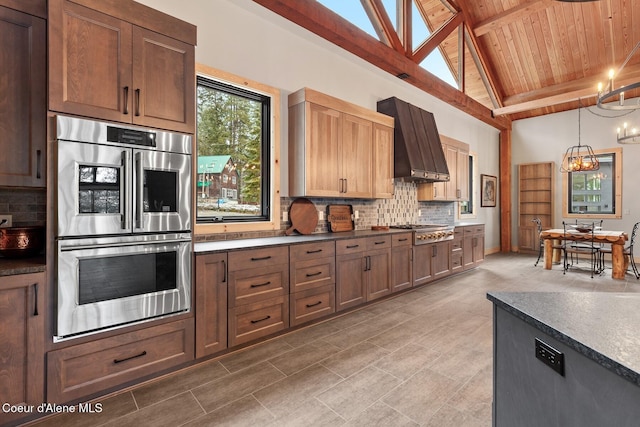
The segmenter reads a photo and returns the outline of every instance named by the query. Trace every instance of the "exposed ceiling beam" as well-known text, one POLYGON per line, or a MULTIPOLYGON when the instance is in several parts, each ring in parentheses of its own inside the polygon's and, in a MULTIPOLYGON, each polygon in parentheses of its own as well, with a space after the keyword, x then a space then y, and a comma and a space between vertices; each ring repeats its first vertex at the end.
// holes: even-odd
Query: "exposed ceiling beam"
POLYGON ((419 46, 413 54, 413 61, 419 64, 435 49, 459 26, 463 23, 463 15, 460 13, 454 15, 446 22, 435 31, 419 46))
MULTIPOLYGON (((605 76, 592 76, 587 78, 559 84, 517 95, 505 98, 504 100, 505 107, 494 109, 493 112, 497 116, 532 110, 546 107, 576 100, 580 98, 595 97, 597 92, 597 85, 600 81, 606 84, 605 76)), ((637 82, 640 78, 640 64, 628 66, 624 68, 623 77, 616 79, 616 86, 623 86, 637 82)))
MULTIPOLYGON (((491 68, 488 61, 485 57, 482 49, 480 49, 478 41, 472 30, 472 22, 469 10, 466 4, 460 4, 459 7, 465 18, 465 40, 484 85, 488 95, 491 100, 494 107, 499 107, 503 106, 501 96, 504 92, 494 76, 494 73, 491 68)), ((464 51, 460 53, 464 59, 464 51)))
POLYGON ((398 0, 397 3, 398 11, 397 9, 398 23, 398 33, 402 39, 406 54, 409 56, 413 54, 412 37, 412 0, 398 0))
POLYGON ((392 23, 381 1, 382 0, 361 0, 362 5, 366 12, 379 38, 389 46, 393 48, 397 51, 404 54, 405 52, 402 42, 398 36, 392 23))
POLYGON ((511 129, 511 120, 507 117, 494 117, 492 111, 470 97, 454 88, 422 68, 410 59, 372 37, 356 26, 315 1, 307 0, 252 0, 258 4, 291 21, 378 67, 396 76, 407 74, 405 81, 441 100, 489 125, 501 130, 511 129))
POLYGON ((517 6, 509 9, 475 25, 473 29, 473 34, 477 37, 481 36, 532 14, 549 7, 553 2, 553 0, 530 0, 517 6))

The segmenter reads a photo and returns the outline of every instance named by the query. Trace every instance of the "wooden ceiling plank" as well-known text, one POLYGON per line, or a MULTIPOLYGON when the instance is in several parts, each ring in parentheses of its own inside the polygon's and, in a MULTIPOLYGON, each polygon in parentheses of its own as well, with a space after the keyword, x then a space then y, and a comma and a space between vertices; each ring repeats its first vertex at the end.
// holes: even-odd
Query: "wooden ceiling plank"
POLYGON ((515 7, 509 9, 475 25, 473 32, 476 37, 480 37, 490 32, 507 25, 548 7, 552 4, 552 0, 529 0, 515 7))
POLYGON ((370 63, 396 76, 405 73, 409 76, 403 80, 487 124, 500 130, 511 129, 511 120, 507 117, 494 117, 491 110, 433 75, 402 54, 375 39, 354 25, 315 1, 285 0, 252 0, 256 3, 308 30, 370 63))
POLYGON ((435 31, 417 48, 412 57, 415 62, 419 64, 453 32, 459 26, 463 23, 463 15, 459 13, 452 17, 439 28, 435 31))
POLYGON ((401 53, 406 54, 402 42, 398 36, 392 23, 381 1, 382 0, 361 0, 362 5, 380 39, 385 41, 386 44, 401 53))

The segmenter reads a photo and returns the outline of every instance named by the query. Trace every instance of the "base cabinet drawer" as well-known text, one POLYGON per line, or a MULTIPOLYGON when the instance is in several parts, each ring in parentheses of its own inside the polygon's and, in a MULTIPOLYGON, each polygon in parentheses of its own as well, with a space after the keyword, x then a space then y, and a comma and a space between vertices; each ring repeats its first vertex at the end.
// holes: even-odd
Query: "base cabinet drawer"
POLYGON ((289 294, 289 268, 288 264, 276 264, 263 267, 230 272, 229 275, 228 303, 230 308, 257 302, 276 297, 289 294))
POLYGON ((176 366, 194 359, 194 322, 191 318, 94 341, 49 352, 47 356, 47 401, 61 403, 98 393, 148 375, 176 366))
POLYGON ((230 347, 245 343, 261 337, 264 337, 283 330, 289 327, 289 296, 286 295, 270 299, 229 309, 229 314, 228 319, 229 329, 228 338, 230 347))
POLYGON ((313 320, 329 315, 335 312, 335 284, 331 284, 316 288, 298 292, 290 296, 290 320, 291 326, 296 326, 304 323, 313 320))

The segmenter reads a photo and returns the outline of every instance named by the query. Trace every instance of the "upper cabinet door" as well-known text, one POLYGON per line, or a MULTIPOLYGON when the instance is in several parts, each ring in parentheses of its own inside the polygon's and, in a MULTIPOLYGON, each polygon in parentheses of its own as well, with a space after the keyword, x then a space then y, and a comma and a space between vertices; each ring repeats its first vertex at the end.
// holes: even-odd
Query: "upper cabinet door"
POLYGON ((341 127, 341 113, 330 108, 308 103, 308 115, 309 121, 307 131, 309 136, 306 140, 305 153, 306 170, 305 177, 306 184, 305 195, 325 197, 339 196, 341 192, 340 182, 342 182, 341 171, 342 157, 340 153, 341 127))
POLYGON ((49 109, 56 111, 112 121, 131 122, 132 88, 131 62, 132 58, 131 25, 116 18, 64 0, 51 0, 49 4, 49 40, 50 44, 49 73, 49 109))
MULTIPOLYGON (((188 133, 195 133, 195 49, 194 45, 160 34, 111 15, 118 13, 107 3, 103 4, 109 14, 73 3, 67 0, 50 0, 49 5, 49 32, 50 44, 49 75, 49 110, 105 120, 128 123, 188 133)), ((151 27, 170 28, 177 20, 167 15, 157 13, 153 18, 159 22, 145 22, 136 17, 135 24, 147 24, 151 27)), ((96 2, 96 8, 101 7, 101 3, 96 2)))
POLYGON ((195 48, 188 44, 139 27, 133 26, 133 80, 134 84, 133 93, 133 122, 145 126, 164 128, 191 133, 195 132, 194 124, 195 120, 195 48))
POLYGON ((372 198, 373 194, 373 122, 347 114, 343 114, 341 149, 342 171, 341 175, 344 179, 342 193, 347 197, 368 198, 372 198))
POLYGON ((0 6, 0 127, 1 131, 0 142, 0 186, 16 186, 45 187, 46 179, 46 23, 43 19, 0 6))

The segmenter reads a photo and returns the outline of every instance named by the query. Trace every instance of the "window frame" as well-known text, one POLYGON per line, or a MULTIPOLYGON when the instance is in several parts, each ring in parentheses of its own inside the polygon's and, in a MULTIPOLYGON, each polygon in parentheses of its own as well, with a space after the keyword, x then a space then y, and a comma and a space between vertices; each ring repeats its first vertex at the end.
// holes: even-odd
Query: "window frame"
POLYGON ((470 160, 469 165, 469 177, 470 181, 469 196, 472 203, 471 206, 471 213, 462 213, 461 207, 462 201, 458 203, 457 208, 457 215, 459 220, 472 219, 477 218, 477 213, 478 209, 477 202, 479 198, 478 194, 476 193, 477 189, 477 184, 476 171, 478 170, 477 165, 477 153, 469 150, 469 156, 470 160))
POLYGON ((575 213, 569 213, 569 204, 570 206, 569 196, 571 193, 569 190, 569 173, 562 173, 562 189, 563 199, 562 200, 563 218, 590 219, 622 219, 622 148, 610 148, 594 150, 594 154, 599 155, 614 155, 614 191, 613 198, 615 206, 613 214, 603 213, 587 213, 583 214, 575 213))
MULTIPOLYGON (((269 147, 270 159, 269 164, 263 165, 268 171, 270 194, 262 196, 267 199, 269 204, 268 216, 267 220, 231 221, 227 220, 220 222, 197 222, 197 197, 194 197, 192 203, 193 209, 194 235, 201 235, 234 232, 279 230, 281 228, 280 219, 280 127, 281 96, 280 90, 258 82, 202 64, 196 62, 196 75, 263 95, 270 97, 269 147)), ((197 166, 197 140, 195 143, 193 161, 195 171, 197 166)), ((194 180, 193 189, 193 195, 197 194, 197 180, 194 180)))

